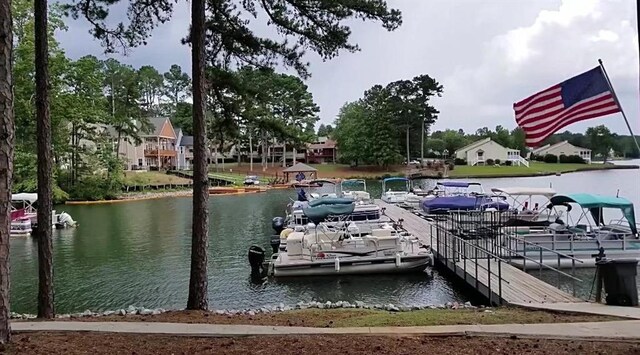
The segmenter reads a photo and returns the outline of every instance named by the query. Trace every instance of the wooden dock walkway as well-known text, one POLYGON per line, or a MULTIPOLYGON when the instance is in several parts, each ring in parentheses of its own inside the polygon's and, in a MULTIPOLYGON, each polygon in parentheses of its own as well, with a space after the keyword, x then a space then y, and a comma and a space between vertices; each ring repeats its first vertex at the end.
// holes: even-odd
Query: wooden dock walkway
POLYGON ((385 210, 385 214, 394 221, 403 220, 402 225, 407 231, 416 236, 425 244, 430 245, 434 253, 435 259, 483 295, 493 304, 531 304, 583 302, 583 301, 513 266, 501 259, 492 257, 488 252, 479 251, 480 247, 474 246, 472 241, 465 241, 449 232, 437 228, 435 224, 420 217, 407 210, 380 200, 375 200, 376 204, 385 210))

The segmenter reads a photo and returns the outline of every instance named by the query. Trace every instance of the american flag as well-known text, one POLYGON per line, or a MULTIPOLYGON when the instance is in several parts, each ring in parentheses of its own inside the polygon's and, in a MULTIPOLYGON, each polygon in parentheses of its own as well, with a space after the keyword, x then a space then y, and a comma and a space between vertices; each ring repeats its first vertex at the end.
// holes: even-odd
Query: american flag
POLYGON ((616 113, 621 111, 601 67, 599 66, 542 91, 514 104, 515 115, 518 126, 522 128, 525 133, 527 146, 534 147, 538 146, 548 137, 562 128, 576 122, 616 113))

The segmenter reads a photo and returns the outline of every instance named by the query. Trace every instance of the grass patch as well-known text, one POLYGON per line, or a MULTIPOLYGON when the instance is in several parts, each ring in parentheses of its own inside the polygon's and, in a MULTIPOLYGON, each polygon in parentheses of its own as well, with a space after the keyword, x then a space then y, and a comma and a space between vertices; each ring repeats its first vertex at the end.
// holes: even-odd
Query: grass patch
POLYGON ((479 176, 523 176, 543 174, 570 172, 582 170, 597 170, 614 169, 616 166, 594 163, 596 164, 571 164, 534 162, 530 162, 530 167, 522 166, 456 166, 454 170, 449 172, 450 177, 479 176))
POLYGON ((129 186, 138 185, 149 185, 172 184, 188 184, 191 180, 184 178, 159 172, 147 171, 149 172, 125 172, 124 184, 129 186))
POLYGON ((453 325, 496 324, 566 323, 623 320, 623 318, 573 313, 563 313, 507 307, 486 309, 433 309, 405 312, 390 312, 379 310, 355 309, 314 309, 296 310, 263 314, 226 316, 210 312, 196 311, 173 311, 153 316, 132 315, 128 316, 114 316, 73 319, 81 321, 134 321, 157 322, 189 323, 228 324, 243 324, 281 326, 338 327, 418 326, 453 325))

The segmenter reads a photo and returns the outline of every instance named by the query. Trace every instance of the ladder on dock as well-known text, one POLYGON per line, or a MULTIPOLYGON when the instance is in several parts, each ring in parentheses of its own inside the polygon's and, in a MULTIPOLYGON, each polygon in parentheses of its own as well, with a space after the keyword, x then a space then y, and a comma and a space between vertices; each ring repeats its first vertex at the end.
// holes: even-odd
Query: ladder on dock
MULTIPOLYGON (((424 243, 430 245, 437 261, 488 299, 491 304, 530 304, 581 302, 583 301, 513 266, 499 255, 499 247, 497 242, 486 242, 482 243, 472 240, 467 240, 456 235, 450 231, 407 210, 380 200, 374 202, 384 209, 384 214, 396 222, 401 224, 404 229, 417 237, 424 243)), ((572 276, 548 266, 543 266, 568 276, 572 276)), ((533 259, 529 262, 538 262, 533 259)))

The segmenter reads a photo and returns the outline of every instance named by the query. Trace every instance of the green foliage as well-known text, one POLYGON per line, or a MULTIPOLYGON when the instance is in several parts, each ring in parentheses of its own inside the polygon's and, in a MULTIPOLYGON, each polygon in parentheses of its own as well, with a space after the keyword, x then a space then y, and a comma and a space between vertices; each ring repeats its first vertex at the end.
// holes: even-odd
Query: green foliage
MULTIPOLYGON (((413 141, 419 143, 420 139, 416 139, 415 135, 421 135, 421 130, 427 130, 437 117, 438 111, 428 103, 431 97, 440 95, 443 87, 432 78, 427 75, 415 76, 412 80, 400 80, 389 84, 385 87, 377 85, 366 91, 363 98, 356 102, 347 104, 340 110, 333 136, 339 145, 341 160, 358 164, 373 164, 383 166, 387 166, 401 161, 404 154, 410 155, 411 149, 410 143, 414 135, 413 141)), ((420 152, 419 146, 412 151, 420 152)))
POLYGON ((586 164, 586 161, 581 157, 577 155, 572 155, 568 156, 563 154, 559 156, 559 162, 562 163, 581 164, 586 164))
POLYGON ((558 163, 558 156, 551 154, 546 154, 545 156, 544 154, 543 161, 546 163, 558 163))
POLYGON ((495 163, 494 159, 488 158, 490 159, 488 159, 485 161, 486 165, 491 166, 495 165, 495 163))
POLYGON ((458 158, 455 158, 454 160, 454 164, 457 165, 465 165, 467 164, 466 160, 458 158))
POLYGON ((332 132, 333 134, 334 129, 331 124, 326 125, 322 124, 321 124, 318 129, 317 134, 318 137, 324 137, 322 136, 328 137, 332 137, 332 132))
POLYGON ((598 125, 600 126, 588 128, 585 134, 587 136, 590 146, 592 150, 592 154, 601 156, 605 162, 609 156, 610 152, 614 145, 615 139, 614 135, 610 131, 607 127, 603 125, 598 125))
POLYGON ((501 160, 499 159, 495 159, 494 162, 497 166, 498 165, 501 163, 501 160))
POLYGON ((187 96, 191 85, 191 80, 187 73, 183 72, 181 67, 176 64, 172 64, 168 72, 163 73, 164 81, 164 93, 169 99, 171 103, 171 117, 174 118, 178 117, 179 106, 187 96))
POLYGON ((513 161, 509 160, 508 160, 506 161, 505 162, 505 166, 511 166, 513 165, 513 161))

